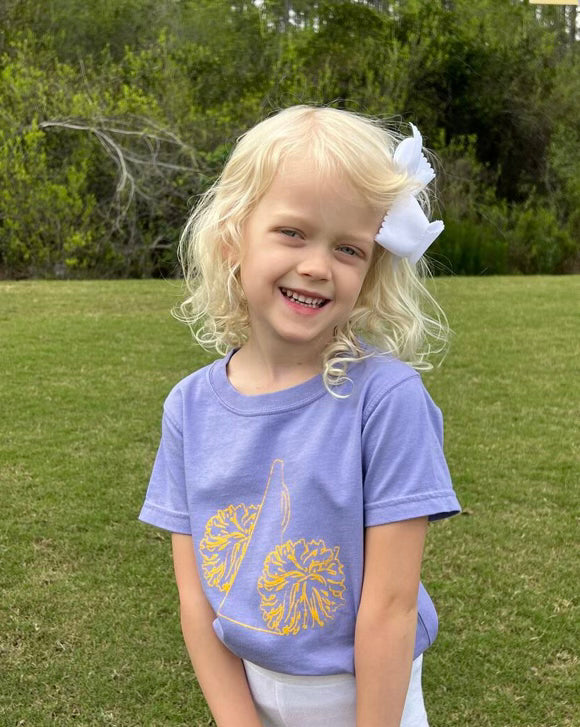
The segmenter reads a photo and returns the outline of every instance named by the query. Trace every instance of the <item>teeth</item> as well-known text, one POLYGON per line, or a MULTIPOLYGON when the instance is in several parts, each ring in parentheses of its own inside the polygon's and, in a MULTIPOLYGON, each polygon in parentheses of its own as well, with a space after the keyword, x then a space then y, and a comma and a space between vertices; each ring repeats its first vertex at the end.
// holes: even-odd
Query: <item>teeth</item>
POLYGON ((324 298, 314 298, 306 296, 296 293, 293 291, 285 288, 281 288, 282 293, 288 298, 295 301, 307 306, 317 308, 321 307, 324 304, 325 300, 324 298))

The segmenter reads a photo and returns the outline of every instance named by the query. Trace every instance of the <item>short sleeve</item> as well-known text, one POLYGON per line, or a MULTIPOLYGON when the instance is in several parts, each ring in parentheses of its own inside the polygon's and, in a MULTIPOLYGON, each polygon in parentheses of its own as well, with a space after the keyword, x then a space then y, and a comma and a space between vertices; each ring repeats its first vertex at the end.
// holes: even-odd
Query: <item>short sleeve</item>
POLYGON ((367 416, 363 421, 362 445, 363 449, 364 509, 365 526, 378 525, 427 515, 431 521, 447 517, 460 512, 460 506, 452 487, 450 475, 443 452, 443 423, 441 413, 430 397, 418 375, 412 375, 369 403, 367 416))
POLYGON ((180 534, 191 534, 191 528, 187 502, 183 447, 183 438, 181 429, 169 413, 166 401, 162 422, 162 435, 152 472, 145 500, 139 518, 143 522, 180 534))

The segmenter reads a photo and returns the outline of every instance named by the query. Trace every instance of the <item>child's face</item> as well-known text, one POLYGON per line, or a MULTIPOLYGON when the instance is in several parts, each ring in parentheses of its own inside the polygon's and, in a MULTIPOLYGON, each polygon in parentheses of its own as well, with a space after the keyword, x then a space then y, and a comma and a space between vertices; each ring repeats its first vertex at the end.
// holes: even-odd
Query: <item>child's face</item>
POLYGON ((334 329, 347 321, 356 303, 373 254, 375 237, 384 213, 370 206, 346 179, 321 177, 312 164, 298 160, 287 163, 246 221, 241 249, 241 283, 247 299, 252 337, 266 347, 270 344, 279 350, 281 344, 306 347, 305 351, 319 352, 333 337, 334 329))

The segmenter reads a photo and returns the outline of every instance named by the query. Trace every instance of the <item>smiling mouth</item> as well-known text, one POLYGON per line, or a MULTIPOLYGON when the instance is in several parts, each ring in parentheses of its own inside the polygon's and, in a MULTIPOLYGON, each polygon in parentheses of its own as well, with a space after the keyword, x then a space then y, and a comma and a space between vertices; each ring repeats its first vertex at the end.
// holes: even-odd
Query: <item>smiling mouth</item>
POLYGON ((283 295, 288 299, 296 303, 298 303, 311 308, 320 308, 330 301, 325 298, 307 296, 289 289, 281 287, 280 290, 283 295))

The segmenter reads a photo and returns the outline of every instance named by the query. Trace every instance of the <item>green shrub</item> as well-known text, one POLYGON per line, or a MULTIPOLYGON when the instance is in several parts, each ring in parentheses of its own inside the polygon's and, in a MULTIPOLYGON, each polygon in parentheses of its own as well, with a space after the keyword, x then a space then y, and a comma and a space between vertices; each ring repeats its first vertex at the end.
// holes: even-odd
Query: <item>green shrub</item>
POLYGON ((0 274, 4 277, 65 276, 72 272, 91 270, 99 254, 99 241, 103 239, 104 231, 96 218, 96 200, 87 190, 88 159, 60 168, 51 167, 47 152, 46 135, 33 124, 32 128, 15 137, 0 136, 0 274))
POLYGON ((562 273, 568 270, 577 249, 568 226, 564 226, 559 222, 553 209, 537 205, 512 206, 510 217, 509 249, 510 271, 515 272, 539 274, 562 273))
POLYGON ((503 233, 489 223, 483 220, 446 218, 445 223, 445 230, 432 249, 429 255, 435 263, 435 272, 444 273, 450 272, 461 275, 504 274, 508 272, 508 244, 503 233))

